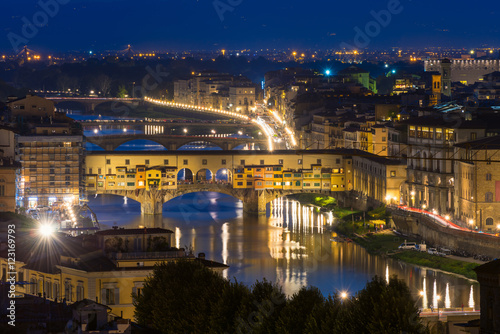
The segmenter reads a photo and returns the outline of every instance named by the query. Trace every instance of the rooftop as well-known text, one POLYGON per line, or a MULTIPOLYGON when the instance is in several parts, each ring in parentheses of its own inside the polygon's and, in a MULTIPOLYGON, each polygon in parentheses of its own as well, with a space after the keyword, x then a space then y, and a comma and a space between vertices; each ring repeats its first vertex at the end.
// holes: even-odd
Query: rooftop
POLYGON ((463 142, 453 145, 456 147, 479 150, 480 149, 500 149, 500 135, 496 135, 498 136, 487 137, 471 141, 463 142))

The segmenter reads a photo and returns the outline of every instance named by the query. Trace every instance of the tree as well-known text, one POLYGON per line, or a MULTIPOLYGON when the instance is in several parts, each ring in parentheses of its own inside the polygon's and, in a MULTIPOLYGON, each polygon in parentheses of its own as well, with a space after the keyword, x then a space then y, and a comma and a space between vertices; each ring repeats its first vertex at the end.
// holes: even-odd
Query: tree
POLYGON ((218 303, 222 293, 227 287, 228 281, 201 264, 192 260, 180 260, 176 262, 161 263, 155 266, 152 276, 146 278, 141 296, 133 295, 135 310, 135 316, 139 324, 150 327, 163 333, 208 333, 210 328, 210 318, 212 307, 218 303))
POLYGON ((249 301, 242 304, 235 321, 236 321, 236 333, 275 333, 275 325, 283 308, 285 307, 287 301, 286 297, 281 288, 278 284, 273 284, 265 279, 262 282, 258 281, 253 285, 249 301))
POLYGON ((124 87, 126 86, 120 85, 118 89, 117 97, 120 98, 124 98, 128 96, 128 92, 126 88, 124 87))
POLYGON ((111 82, 112 84, 111 78, 106 75, 102 74, 96 78, 96 82, 95 83, 98 89, 101 93, 104 96, 108 96, 109 93, 111 89, 111 82))
POLYGON ((402 280, 398 280, 396 276, 390 277, 388 284, 385 279, 381 277, 375 276, 371 282, 367 283, 366 287, 358 293, 357 298, 353 301, 354 305, 353 312, 353 319, 363 319, 363 321, 353 322, 353 332, 386 333, 426 333, 426 328, 422 323, 419 317, 419 311, 408 287, 402 280))
POLYGON ((315 287, 302 287, 298 292, 293 295, 286 305, 281 311, 279 318, 276 325, 276 333, 295 333, 300 334, 304 333, 306 326, 309 322, 317 323, 322 320, 318 317, 319 310, 324 310, 325 300, 319 289, 315 287))

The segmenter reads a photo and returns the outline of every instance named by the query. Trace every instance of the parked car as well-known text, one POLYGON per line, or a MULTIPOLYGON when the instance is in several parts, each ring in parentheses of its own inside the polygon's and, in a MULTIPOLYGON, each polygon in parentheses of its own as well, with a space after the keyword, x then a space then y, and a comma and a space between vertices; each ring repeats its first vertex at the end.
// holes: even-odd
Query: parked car
POLYGON ((444 256, 451 255, 451 250, 450 250, 446 248, 440 248, 440 250, 439 250, 442 255, 444 256))
POLYGON ((409 250, 411 249, 416 250, 417 248, 417 246, 415 242, 404 242, 406 243, 402 243, 398 248, 398 249, 403 250, 409 250))
POLYGON ((438 250, 435 248, 429 248, 427 252, 430 254, 435 255, 439 254, 438 253, 438 250))

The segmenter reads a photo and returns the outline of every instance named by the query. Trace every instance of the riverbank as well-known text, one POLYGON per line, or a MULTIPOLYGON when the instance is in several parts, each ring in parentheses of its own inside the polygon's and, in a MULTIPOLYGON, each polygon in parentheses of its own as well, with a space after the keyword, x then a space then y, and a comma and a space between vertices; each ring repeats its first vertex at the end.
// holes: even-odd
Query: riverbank
POLYGON ((384 222, 386 217, 385 207, 380 207, 369 212, 353 211, 338 208, 332 212, 341 221, 335 226, 335 231, 350 238, 355 242, 367 250, 370 254, 390 257, 407 263, 430 268, 453 274, 461 275, 470 279, 476 280, 477 276, 473 269, 482 264, 448 257, 444 257, 427 253, 410 250, 402 251, 398 250, 398 246, 405 241, 410 242, 421 243, 421 241, 400 235, 395 234, 392 230, 380 229, 387 227, 384 225, 371 224, 373 218, 378 218, 377 222, 384 222))
POLYGON ((443 271, 444 272, 460 275, 470 279, 476 280, 477 276, 473 269, 480 265, 480 263, 459 260, 454 258, 432 255, 426 252, 421 252, 413 250, 398 251, 398 246, 405 241, 411 242, 411 241, 419 243, 420 241, 402 237, 389 230, 381 232, 364 235, 351 236, 351 239, 366 249, 371 254, 385 256, 416 265, 443 271))

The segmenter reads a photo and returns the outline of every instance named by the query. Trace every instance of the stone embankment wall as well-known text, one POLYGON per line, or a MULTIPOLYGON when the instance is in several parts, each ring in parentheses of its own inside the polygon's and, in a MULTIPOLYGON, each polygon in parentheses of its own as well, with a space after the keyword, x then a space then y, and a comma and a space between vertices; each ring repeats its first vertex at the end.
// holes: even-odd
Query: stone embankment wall
POLYGON ((495 259, 500 257, 500 238, 492 235, 459 230, 442 226, 434 222, 433 218, 416 213, 410 213, 396 209, 389 209, 392 214, 392 219, 397 229, 403 233, 420 238, 428 244, 437 247, 444 247, 453 250, 465 251, 470 254, 477 255, 485 255, 495 259))

